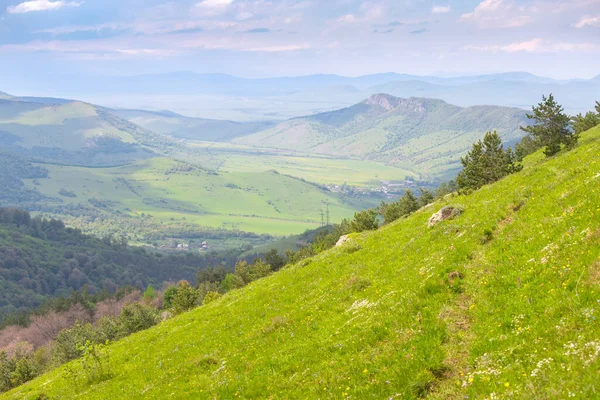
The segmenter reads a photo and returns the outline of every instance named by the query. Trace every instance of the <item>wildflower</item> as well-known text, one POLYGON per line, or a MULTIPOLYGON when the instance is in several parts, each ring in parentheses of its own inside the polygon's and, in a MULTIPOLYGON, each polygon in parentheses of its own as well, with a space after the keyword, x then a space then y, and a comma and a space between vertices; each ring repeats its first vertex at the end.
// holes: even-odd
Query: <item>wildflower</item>
POLYGON ((510 387, 510 383, 508 382, 507 382, 503 385, 507 388, 510 387))

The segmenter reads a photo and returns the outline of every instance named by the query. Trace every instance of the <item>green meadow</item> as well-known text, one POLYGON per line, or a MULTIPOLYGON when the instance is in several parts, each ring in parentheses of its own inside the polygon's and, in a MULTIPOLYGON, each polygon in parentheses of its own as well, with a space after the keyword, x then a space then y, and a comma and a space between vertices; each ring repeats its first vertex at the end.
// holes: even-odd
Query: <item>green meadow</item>
MULTIPOLYGON (((240 162, 240 168, 224 168, 217 173, 210 172, 188 164, 165 158, 155 158, 120 167, 101 168, 43 165, 49 172, 49 178, 28 182, 29 186, 50 197, 59 198, 67 205, 82 204, 89 208, 97 199, 107 205, 103 211, 117 212, 136 217, 146 215, 163 222, 183 221, 203 227, 230 229, 275 235, 284 235, 298 233, 318 227, 321 221, 321 211, 329 204, 331 220, 336 221, 352 216, 355 210, 372 204, 365 200, 347 199, 296 178, 258 167, 243 168, 244 163, 240 162), (76 197, 61 196, 61 191, 72 192, 76 197)), ((284 172, 293 172, 291 167, 284 172)))
MULTIPOLYGON (((83 367, 79 361, 61 367, 0 397, 7 399, 118 399, 122 398, 177 399, 366 399, 460 398, 481 399, 595 399, 600 391, 600 321, 600 127, 584 134, 575 150, 547 159, 539 152, 528 158, 523 171, 465 196, 452 195, 377 231, 356 235, 345 245, 304 260, 201 307, 108 346, 99 358, 109 372, 102 381, 89 383, 76 372, 83 367), (428 218, 444 206, 461 207, 463 214, 428 228, 428 218)), ((139 172, 138 179, 158 179, 156 175, 139 172)), ((161 191, 161 183, 153 182, 150 189, 161 191)))

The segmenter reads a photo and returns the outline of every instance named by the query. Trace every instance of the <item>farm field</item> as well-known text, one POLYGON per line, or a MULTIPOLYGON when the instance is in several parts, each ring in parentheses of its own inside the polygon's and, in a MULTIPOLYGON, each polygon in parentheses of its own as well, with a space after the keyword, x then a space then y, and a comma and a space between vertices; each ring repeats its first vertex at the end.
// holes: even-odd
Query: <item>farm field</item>
POLYGON ((106 211, 139 217, 150 215, 155 219, 164 223, 179 221, 204 227, 209 227, 275 235, 297 234, 320 225, 320 212, 329 204, 331 220, 336 221, 352 216, 355 210, 372 203, 358 199, 346 199, 301 180, 272 171, 260 171, 260 167, 249 168, 245 171, 233 167, 230 171, 209 172, 189 164, 163 158, 154 158, 122 167, 102 168, 69 167, 50 165, 43 165, 49 172, 49 178, 27 181, 28 187, 35 188, 45 196, 62 199, 63 206, 83 204, 87 207, 93 206, 106 211))
POLYGON ((409 170, 395 167, 372 161, 352 159, 336 158, 324 156, 312 156, 300 153, 296 154, 288 151, 263 149, 229 143, 192 142, 188 145, 202 152, 209 153, 219 171, 236 172, 263 172, 272 170, 306 180, 314 183, 340 185, 345 184, 353 186, 379 186, 382 180, 402 180, 407 177, 418 178, 417 174, 409 170))

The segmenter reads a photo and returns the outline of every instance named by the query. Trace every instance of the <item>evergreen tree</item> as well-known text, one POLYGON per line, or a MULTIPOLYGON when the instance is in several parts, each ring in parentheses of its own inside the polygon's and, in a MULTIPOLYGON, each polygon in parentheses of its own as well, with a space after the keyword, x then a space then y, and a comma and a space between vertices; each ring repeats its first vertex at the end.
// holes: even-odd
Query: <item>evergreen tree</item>
POLYGON ((276 249, 271 249, 270 251, 266 253, 265 258, 266 263, 271 266, 272 270, 276 271, 282 268, 285 264, 285 260, 279 253, 276 249))
POLYGON ((399 203, 401 214, 402 216, 411 214, 419 209, 419 204, 418 200, 411 190, 407 189, 404 195, 400 198, 399 203))
POLYGON ((600 115, 590 111, 585 114, 585 116, 581 114, 576 115, 572 120, 573 129, 575 134, 578 135, 588 130, 600 125, 600 115))
POLYGON ((557 153, 561 150, 561 144, 567 148, 571 148, 577 143, 578 137, 570 128, 570 119, 568 115, 564 113, 563 107, 556 102, 553 95, 551 93, 548 97, 542 96, 542 102, 532 108, 533 114, 527 114, 528 118, 535 121, 535 124, 525 127, 521 127, 522 130, 529 133, 540 145, 545 147, 544 153, 549 157, 557 153))
POLYGON ((419 207, 423 207, 435 201, 435 197, 432 191, 427 189, 421 188, 420 187, 421 194, 418 201, 419 203, 419 207))
POLYGON ((351 223, 351 230, 354 232, 362 232, 370 230, 374 230, 378 229, 377 212, 373 209, 368 209, 355 213, 354 218, 351 223))
POLYGON ((600 114, 600 102, 598 101, 596 101, 596 103, 595 108, 597 113, 600 114))
POLYGON ((457 183, 460 189, 477 189, 485 185, 499 180, 509 174, 520 171, 522 167, 518 162, 519 160, 516 154, 510 149, 504 150, 500 136, 495 132, 487 132, 483 141, 480 140, 473 145, 472 149, 465 157, 461 158, 461 162, 464 168, 457 176, 457 183))

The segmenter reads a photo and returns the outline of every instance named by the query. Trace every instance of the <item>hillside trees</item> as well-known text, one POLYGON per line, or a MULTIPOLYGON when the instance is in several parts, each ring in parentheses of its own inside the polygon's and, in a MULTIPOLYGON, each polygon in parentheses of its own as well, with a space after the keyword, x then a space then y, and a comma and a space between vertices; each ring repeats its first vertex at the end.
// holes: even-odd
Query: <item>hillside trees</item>
POLYGON ((362 232, 372 230, 376 230, 379 225, 377 219, 377 212, 373 209, 368 209, 355 213, 354 218, 350 224, 352 232, 362 232))
POLYGON ((396 202, 389 203, 382 202, 379 208, 379 213, 383 218, 383 224, 388 224, 406 215, 408 215, 416 211, 421 207, 427 204, 433 200, 433 194, 426 190, 421 189, 422 193, 419 199, 414 195, 410 189, 407 189, 404 195, 396 202))
POLYGON ((548 157, 558 153, 563 145, 568 149, 574 147, 578 139, 578 134, 573 131, 570 126, 570 117, 564 112, 564 108, 555 101, 554 97, 551 93, 548 97, 542 95, 542 101, 536 106, 532 107, 532 114, 527 114, 528 118, 534 121, 534 124, 526 127, 521 127, 522 130, 531 134, 533 138, 541 147, 545 147, 544 154, 548 157))
POLYGON ((492 132, 487 132, 483 140, 474 143, 472 149, 465 157, 461 158, 463 169, 458 175, 456 181, 458 185, 459 189, 477 189, 485 185, 499 180, 509 174, 520 171, 522 167, 519 163, 519 158, 511 148, 504 150, 500 136, 494 131, 492 132))
POLYGON ((572 118, 572 124, 575 135, 578 135, 588 130, 600 125, 600 102, 596 102, 595 108, 596 112, 590 111, 584 115, 580 113, 572 118))

